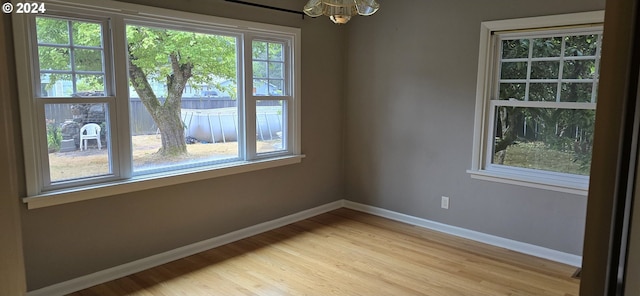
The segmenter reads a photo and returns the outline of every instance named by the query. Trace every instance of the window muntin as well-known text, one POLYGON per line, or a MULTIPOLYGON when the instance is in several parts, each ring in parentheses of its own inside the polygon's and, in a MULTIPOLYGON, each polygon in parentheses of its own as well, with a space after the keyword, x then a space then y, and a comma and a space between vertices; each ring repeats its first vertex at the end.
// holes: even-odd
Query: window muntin
POLYGON ((494 35, 496 56, 493 90, 491 98, 488 102, 489 127, 486 140, 488 146, 484 170, 508 173, 510 168, 516 169, 512 173, 545 180, 545 174, 560 174, 581 184, 588 176, 591 160, 591 152, 597 95, 598 73, 600 56, 601 30, 587 29, 563 29, 533 33, 519 32, 494 35))
MULTIPOLYGON (((39 34, 35 15, 21 15, 16 18, 14 29, 20 37, 16 38, 16 57, 26 71, 19 70, 25 154, 28 158, 26 165, 29 201, 38 199, 43 195, 54 197, 64 195, 63 200, 87 199, 76 194, 86 188, 105 188, 85 192, 90 196, 96 197, 109 195, 108 187, 115 186, 132 189, 151 188, 135 186, 139 182, 153 186, 162 186, 162 179, 169 178, 167 184, 174 184, 240 172, 300 162, 298 86, 299 57, 294 56, 293 52, 299 53, 299 29, 252 23, 126 4, 129 10, 145 11, 144 15, 121 14, 113 9, 101 9, 103 2, 89 1, 95 10, 89 6, 76 10, 73 3, 66 4, 62 1, 48 6, 47 13, 37 18, 53 19, 62 33, 54 35, 39 34), (188 160, 157 167, 145 166, 144 162, 134 158, 135 149, 140 143, 132 143, 132 135, 137 128, 128 97, 136 91, 128 85, 126 30, 127 24, 221 36, 233 39, 235 55, 225 61, 234 64, 234 79, 216 80, 203 86, 202 79, 184 86, 183 95, 189 95, 206 104, 204 108, 213 109, 211 101, 226 96, 235 101, 228 112, 215 112, 219 124, 224 126, 224 130, 215 132, 213 141, 232 147, 201 158, 188 160), (90 152, 103 153, 99 170, 63 174, 57 165, 59 161, 48 154, 47 124, 52 125, 58 113, 69 113, 72 106, 79 104, 100 105, 104 112, 104 121, 96 124, 102 125, 101 149, 97 149, 95 140, 89 140, 90 152), (256 124, 247 118, 256 118, 256 102, 251 91, 252 83, 252 64, 240 58, 251 59, 252 40, 264 35, 268 41, 282 46, 280 53, 268 48, 266 61, 272 64, 265 78, 275 86, 265 100, 279 97, 286 109, 280 114, 286 121, 282 126, 282 143, 275 152, 257 154, 253 134, 257 134, 256 124), (41 73, 39 52, 52 52, 59 58, 56 64, 42 60, 44 67, 41 73), (100 33, 83 34, 84 27, 76 24, 98 24, 100 33), (295 74, 291 67, 295 58, 297 66, 295 74), (51 111, 52 105, 67 111, 51 111), (175 21, 175 14, 181 15, 181 21, 175 21), (192 20, 191 26, 184 26, 192 20), (248 28, 261 28, 256 31, 248 28)), ((182 112, 180 120, 184 125, 188 112, 182 112)), ((55 120, 55 125, 59 125, 66 119, 55 120)), ((104 3, 118 8, 119 3, 104 3)), ((181 106, 181 112, 191 110, 181 106)), ((161 82, 158 88, 167 88, 161 82)), ((151 142, 142 140, 142 146, 151 142)))
POLYGON ((597 74, 599 67, 599 50, 601 42, 601 33, 581 33, 577 32, 548 37, 528 37, 497 35, 500 50, 497 99, 502 100, 575 102, 596 102, 597 74))
POLYGON ((256 157, 267 157, 280 154, 292 148, 287 141, 290 122, 290 111, 292 98, 290 85, 288 81, 291 76, 290 62, 290 43, 286 40, 279 40, 274 38, 264 39, 256 38, 251 42, 252 64, 252 97, 255 103, 255 121, 256 135, 254 140, 256 157))
POLYGON ((285 58, 285 44, 280 42, 274 42, 253 40, 252 45, 253 96, 280 96, 289 95, 285 83, 285 75, 286 71, 285 58))
POLYGON ((107 49, 108 37, 104 32, 108 23, 106 19, 99 17, 81 17, 72 14, 60 13, 59 15, 43 16, 36 16, 31 19, 33 38, 31 45, 35 56, 32 60, 35 81, 32 86, 33 91, 30 99, 38 111, 36 120, 38 132, 31 133, 38 136, 36 147, 39 151, 40 172, 38 177, 34 178, 41 190, 53 190, 66 187, 112 180, 119 176, 119 166, 114 160, 118 154, 112 150, 111 115, 114 99, 107 94, 110 81, 106 78, 110 70, 105 61, 109 59, 110 53, 107 49), (89 126, 100 128, 98 135, 90 136, 89 126), (80 150, 83 142, 96 150, 80 150))
POLYGON ((103 23, 73 19, 54 17, 43 17, 37 16, 35 20, 36 31, 40 88, 36 92, 42 97, 63 97, 104 96, 106 92, 103 32, 103 23))

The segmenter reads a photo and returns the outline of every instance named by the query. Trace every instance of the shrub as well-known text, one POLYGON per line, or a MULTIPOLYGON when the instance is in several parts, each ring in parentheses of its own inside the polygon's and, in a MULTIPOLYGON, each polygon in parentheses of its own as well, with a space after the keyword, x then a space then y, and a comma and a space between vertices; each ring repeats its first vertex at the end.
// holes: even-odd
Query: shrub
POLYGON ((59 151, 61 145, 62 139, 62 135, 60 125, 56 124, 55 119, 50 119, 52 120, 46 119, 46 123, 47 143, 49 152, 54 152, 59 151))

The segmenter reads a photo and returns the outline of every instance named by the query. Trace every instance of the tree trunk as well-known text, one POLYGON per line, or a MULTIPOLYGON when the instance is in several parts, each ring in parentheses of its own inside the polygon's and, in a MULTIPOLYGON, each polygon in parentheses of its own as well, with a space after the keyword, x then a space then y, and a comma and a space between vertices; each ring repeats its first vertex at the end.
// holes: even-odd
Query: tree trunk
POLYGON ((193 65, 189 63, 180 65, 178 59, 178 54, 170 54, 170 59, 173 73, 167 77, 168 94, 166 100, 162 103, 158 100, 149 83, 143 70, 133 63, 135 57, 130 56, 129 63, 129 72, 131 83, 138 94, 144 106, 148 110, 157 126, 160 131, 162 146, 157 152, 163 156, 177 156, 187 154, 186 144, 184 134, 184 125, 181 118, 181 104, 182 94, 189 78, 192 76, 191 71, 193 65))
POLYGON ((168 108, 164 106, 157 111, 154 120, 160 131, 162 147, 159 149, 158 153, 164 156, 171 156, 182 155, 187 153, 184 131, 184 126, 181 117, 181 112, 180 108, 168 108))
POLYGON ((503 164, 506 152, 506 148, 510 145, 514 143, 517 137, 517 129, 516 131, 517 118, 516 114, 517 112, 515 108, 504 107, 500 107, 498 111, 501 126, 502 134, 500 140, 498 140, 495 146, 494 151, 496 155, 496 160, 498 164, 503 164))

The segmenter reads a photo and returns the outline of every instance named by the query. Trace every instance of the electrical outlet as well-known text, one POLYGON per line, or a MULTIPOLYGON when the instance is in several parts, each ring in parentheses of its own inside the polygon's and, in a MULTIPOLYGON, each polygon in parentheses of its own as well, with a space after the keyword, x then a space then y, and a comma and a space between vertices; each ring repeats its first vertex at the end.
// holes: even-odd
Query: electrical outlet
POLYGON ((445 209, 449 209, 449 197, 443 196, 442 195, 441 202, 441 208, 445 209))

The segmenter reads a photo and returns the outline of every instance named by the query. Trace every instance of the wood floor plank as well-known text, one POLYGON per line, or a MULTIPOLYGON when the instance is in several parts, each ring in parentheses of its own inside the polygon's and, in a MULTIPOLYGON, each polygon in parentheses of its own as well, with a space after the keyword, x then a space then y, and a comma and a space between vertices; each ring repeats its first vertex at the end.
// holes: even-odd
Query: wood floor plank
POLYGON ((464 296, 527 295, 578 296, 579 280, 570 277, 576 268, 558 263, 426 229, 347 209, 340 209, 289 225, 107 283, 74 293, 69 296, 113 296, 130 295, 134 296, 217 295, 421 295, 464 296))

